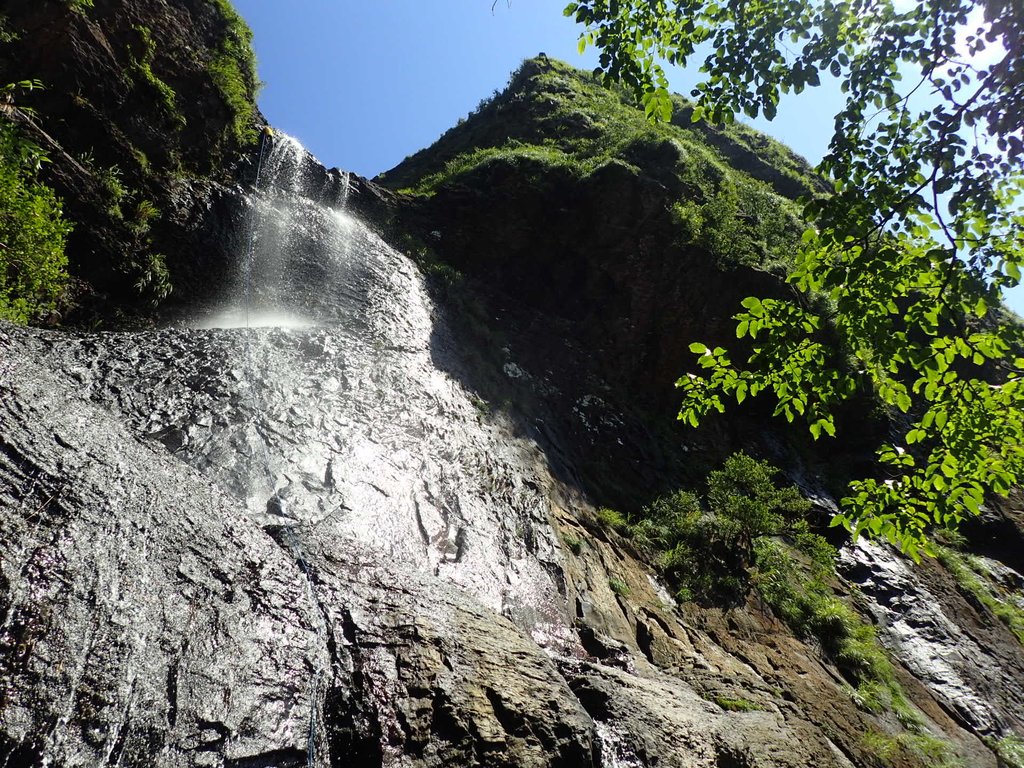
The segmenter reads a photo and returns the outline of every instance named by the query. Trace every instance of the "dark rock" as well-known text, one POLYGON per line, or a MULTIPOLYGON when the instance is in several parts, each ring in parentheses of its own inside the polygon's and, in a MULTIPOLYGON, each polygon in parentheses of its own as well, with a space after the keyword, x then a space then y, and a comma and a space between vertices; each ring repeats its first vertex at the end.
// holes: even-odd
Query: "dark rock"
MULTIPOLYGON (((234 184, 252 184, 257 146, 243 146, 234 130, 236 116, 212 73, 211 63, 221 55, 225 38, 236 33, 220 5, 204 0, 96 0, 83 8, 71 3, 10 0, 3 5, 4 27, 15 36, 0 45, 0 83, 37 79, 46 87, 17 96, 17 106, 34 112, 10 111, 25 133, 47 151, 51 162, 44 166, 43 177, 63 199, 65 215, 75 224, 68 246, 71 273, 84 284, 75 316, 84 321, 117 321, 117 310, 138 314, 164 299, 158 273, 165 260, 176 292, 194 294, 225 271, 235 244, 240 208, 234 184)), ((256 85, 243 70, 238 87, 253 96, 256 85)), ((255 109, 241 118, 250 125, 260 119, 255 109)))

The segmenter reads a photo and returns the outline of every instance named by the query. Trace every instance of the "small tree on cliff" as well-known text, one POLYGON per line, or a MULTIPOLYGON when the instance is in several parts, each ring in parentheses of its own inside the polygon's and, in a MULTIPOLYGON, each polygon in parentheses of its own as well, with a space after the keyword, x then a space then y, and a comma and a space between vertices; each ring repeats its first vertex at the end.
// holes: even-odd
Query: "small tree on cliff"
POLYGON ((867 386, 909 425, 901 439, 878 450, 879 476, 852 483, 837 524, 890 539, 912 555, 927 547, 925 532, 931 526, 953 526, 977 510, 988 492, 1004 494, 1024 476, 1024 360, 1021 327, 1000 310, 1000 290, 1019 284, 1024 257, 1024 216, 1021 211, 1024 105, 1024 9, 1018 0, 574 0, 564 11, 586 27, 579 43, 600 48, 600 71, 632 89, 651 117, 665 119, 671 110, 662 60, 682 66, 707 49, 701 69, 706 78, 695 88, 695 118, 729 123, 737 113, 774 118, 781 95, 819 85, 823 77, 837 77, 847 98, 819 171, 834 187, 830 196, 804 201, 808 227, 791 276, 792 300, 746 298, 737 319, 736 336, 751 340, 747 359, 735 362, 725 349, 692 344, 702 373, 680 379, 684 398, 679 418, 695 426, 711 411, 723 411, 728 400, 767 395, 776 399, 775 414, 806 421, 814 438, 835 435, 835 406, 867 386))

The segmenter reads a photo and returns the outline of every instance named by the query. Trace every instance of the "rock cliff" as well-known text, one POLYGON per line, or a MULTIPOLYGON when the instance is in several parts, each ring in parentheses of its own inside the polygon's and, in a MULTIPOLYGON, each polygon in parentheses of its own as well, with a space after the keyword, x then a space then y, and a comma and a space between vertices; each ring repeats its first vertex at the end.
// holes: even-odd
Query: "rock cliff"
POLYGON ((82 220, 74 268, 98 292, 121 290, 119 223, 78 154, 106 135, 100 167, 125 169, 142 200, 171 179, 166 217, 146 233, 147 246, 165 255, 178 304, 176 324, 99 333, 0 327, 0 766, 704 766, 720 768, 1023 765, 1024 679, 1019 502, 993 504, 985 520, 920 567, 877 545, 842 542, 837 571, 822 586, 834 611, 809 632, 769 601, 764 584, 733 601, 678 601, 652 549, 601 505, 635 516, 667 491, 694 487, 737 447, 773 458, 816 504, 811 527, 824 531, 835 490, 885 422, 882 414, 841 445, 817 455, 754 407, 698 433, 672 429, 672 380, 686 370, 688 341, 728 336, 733 304, 744 295, 780 293, 786 243, 800 230, 790 199, 817 186, 800 158, 746 129, 719 132, 680 124, 651 128, 627 101, 556 61, 529 60, 500 94, 431 147, 373 183, 321 165, 285 136, 248 148, 239 115, 215 74, 233 18, 221 1, 96 0, 90 3, 12 3, 4 12, 21 38, 0 59, 5 76, 49 79, 36 109, 58 155, 52 176, 82 220), (861 677, 833 641, 850 630, 870 640, 877 677, 861 677), (171 121, 166 89, 181 95, 182 120, 171 121), (157 171, 127 170, 140 151, 157 171), (256 151, 265 171, 254 190, 256 151))
POLYGON ((173 289, 192 295, 223 269, 232 244, 232 232, 207 229, 229 219, 231 187, 235 178, 252 181, 240 151, 256 145, 258 116, 253 105, 257 84, 249 30, 226 0, 130 0, 11 0, 0 11, 0 84, 35 79, 43 87, 18 97, 18 108, 5 114, 50 155, 43 176, 65 201, 65 213, 75 226, 68 249, 71 272, 78 281, 65 303, 82 322, 116 322, 115 308, 135 317, 166 300, 173 289))

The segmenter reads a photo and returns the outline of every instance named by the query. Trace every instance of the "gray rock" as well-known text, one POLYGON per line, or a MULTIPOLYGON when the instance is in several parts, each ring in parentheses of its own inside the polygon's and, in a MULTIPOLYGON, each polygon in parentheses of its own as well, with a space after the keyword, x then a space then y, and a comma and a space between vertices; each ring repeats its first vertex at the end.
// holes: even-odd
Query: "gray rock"
POLYGON ((916 567, 886 547, 862 540, 841 550, 840 564, 851 579, 856 581, 879 625, 881 638, 918 680, 922 681, 956 719, 970 731, 993 738, 1024 729, 1024 712, 1019 705, 1024 699, 1024 663, 1019 642, 994 620, 968 605, 950 577, 937 564, 928 562, 916 567))
POLYGON ((433 577, 382 564, 381 552, 310 529, 267 534, 232 500, 183 463, 135 439, 108 414, 83 400, 67 383, 28 359, 41 348, 5 328, 0 344, 10 364, 3 376, 4 441, 0 461, 3 621, 0 652, 3 751, 14 761, 46 760, 59 765, 294 765, 491 765, 589 765, 592 753, 593 725, 549 658, 507 620, 433 577))

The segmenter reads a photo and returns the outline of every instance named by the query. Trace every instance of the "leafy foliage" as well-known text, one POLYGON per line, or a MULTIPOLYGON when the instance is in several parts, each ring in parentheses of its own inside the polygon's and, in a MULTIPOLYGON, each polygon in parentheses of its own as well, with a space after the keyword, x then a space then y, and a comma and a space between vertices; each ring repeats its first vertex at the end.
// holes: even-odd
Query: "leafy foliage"
POLYGON ((721 468, 708 474, 705 508, 698 496, 685 490, 657 500, 640 512, 639 521, 625 529, 640 546, 656 554, 659 565, 680 600, 712 604, 732 603, 746 598, 752 590, 799 636, 814 639, 847 677, 857 685, 850 692, 861 707, 874 712, 891 710, 908 723, 915 723, 917 716, 905 699, 888 658, 879 643, 873 626, 864 622, 855 610, 834 594, 836 550, 822 537, 810 530, 807 518, 812 508, 795 487, 780 487, 773 481, 779 470, 740 452, 728 458, 721 468))
POLYGON ((12 42, 17 40, 20 36, 16 32, 10 29, 8 19, 4 14, 0 13, 0 44, 12 42))
POLYGON ((1007 768, 1024 768, 1024 740, 1018 737, 1010 735, 998 739, 992 738, 986 738, 985 742, 998 756, 1002 762, 1006 764, 1007 768))
POLYGON ((256 61, 252 46, 252 31, 228 0, 207 0, 216 10, 222 22, 222 32, 221 43, 213 58, 207 65, 208 72, 232 115, 230 134, 233 140, 240 145, 251 144, 256 140, 257 134, 253 119, 255 111, 255 95, 259 84, 256 68, 256 61))
POLYGON ((176 92, 153 72, 152 65, 155 57, 156 49, 152 36, 151 30, 146 27, 137 25, 132 27, 138 35, 140 41, 137 52, 133 51, 132 56, 132 66, 134 70, 159 96, 162 104, 168 115, 180 126, 185 125, 185 119, 177 107, 176 92))
POLYGON ((986 493, 1004 493, 1024 476, 1024 362, 1021 327, 999 312, 999 290, 1019 284, 1024 263, 1024 214, 1021 209, 1024 109, 1024 10, 1013 0, 936 0, 906 5, 887 0, 753 0, 648 2, 644 0, 580 0, 565 9, 586 27, 580 44, 601 47, 600 72, 631 89, 652 117, 665 119, 671 105, 659 60, 684 65, 708 43, 692 118, 730 123, 737 113, 774 118, 781 95, 819 85, 823 76, 839 78, 847 99, 819 172, 832 184, 831 196, 804 200, 803 215, 815 225, 805 231, 790 280, 797 296, 789 301, 748 299, 737 316, 737 337, 750 339, 750 353, 735 363, 725 349, 693 345, 703 373, 679 379, 684 397, 680 418, 694 425, 730 400, 771 394, 779 416, 804 419, 815 439, 835 434, 834 407, 859 391, 872 391, 906 426, 901 440, 878 450, 879 475, 853 483, 836 524, 886 538, 914 557, 929 549, 926 533, 931 526, 948 527, 977 512, 986 493), (985 50, 996 55, 990 64, 970 57, 985 50))
MULTIPOLYGON (((41 149, 19 136, 14 126, 0 118, 0 318, 19 323, 26 323, 54 309, 67 281, 64 247, 72 226, 63 219, 61 203, 51 189, 36 180, 36 173, 46 159, 41 149)), ((36 87, 35 82, 4 86, 0 91, 0 97, 10 97, 19 87, 36 87)))
POLYGON ((94 0, 64 0, 64 2, 73 12, 84 15, 90 10, 94 8, 94 0))
POLYGON ((81 165, 90 171, 102 189, 107 213, 115 224, 122 227, 125 235, 119 269, 130 281, 136 296, 153 307, 157 306, 172 293, 174 289, 164 255, 152 251, 151 228, 161 215, 159 209, 153 201, 142 197, 140 192, 127 185, 120 167, 116 165, 108 167, 98 166, 90 154, 79 156, 81 165))
POLYGON ((622 580, 614 577, 609 579, 609 587, 615 595, 624 597, 630 595, 630 587, 622 580))
POLYGON ((728 458, 721 469, 710 472, 706 499, 709 512, 704 512, 699 497, 685 490, 660 498, 643 510, 640 521, 629 529, 638 542, 660 553, 659 562, 668 579, 676 585, 680 599, 714 603, 734 601, 745 597, 751 586, 752 570, 757 563, 758 542, 766 537, 805 537, 808 533, 804 517, 810 507, 795 488, 778 488, 773 481, 777 469, 739 452, 728 458))
POLYGON ((879 643, 873 626, 866 624, 852 608, 836 597, 828 582, 834 576, 832 562, 813 562, 810 572, 797 558, 792 549, 771 540, 763 540, 757 543, 756 559, 758 570, 756 582, 759 595, 799 636, 815 638, 843 672, 857 684, 855 699, 867 710, 876 711, 905 705, 890 662, 879 643))
POLYGON ((156 306, 170 295, 173 289, 164 254, 148 251, 141 251, 129 264, 136 277, 134 288, 139 296, 147 298, 152 306, 156 306))
POLYGON ((606 507, 601 507, 596 510, 596 515, 599 522, 606 527, 620 533, 626 533, 629 529, 629 524, 627 519, 619 512, 613 509, 606 507))

